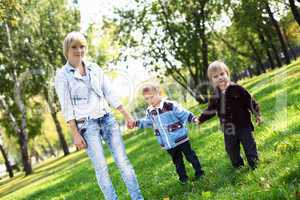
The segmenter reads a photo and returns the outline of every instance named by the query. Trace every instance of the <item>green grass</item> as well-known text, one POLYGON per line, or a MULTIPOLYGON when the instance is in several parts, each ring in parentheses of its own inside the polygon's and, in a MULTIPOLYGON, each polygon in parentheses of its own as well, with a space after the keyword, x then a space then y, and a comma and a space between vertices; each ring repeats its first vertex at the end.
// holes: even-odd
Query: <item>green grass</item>
MULTIPOLYGON (((191 182, 183 186, 178 183, 174 167, 168 154, 159 147, 151 130, 134 132, 130 137, 126 137, 126 149, 137 175, 145 199, 156 200, 167 198, 172 200, 201 199, 222 199, 226 200, 235 199, 247 200, 256 199, 295 199, 300 198, 300 155, 299 151, 300 145, 300 85, 299 81, 300 73, 300 60, 290 65, 240 82, 253 94, 260 104, 264 120, 264 124, 255 127, 255 135, 261 160, 258 169, 254 171, 249 170, 247 166, 237 171, 233 170, 224 149, 223 136, 219 130, 217 117, 200 127, 194 125, 190 125, 190 135, 192 144, 201 161, 206 174, 204 178, 196 182, 191 182)), ((34 174, 27 177, 21 174, 12 179, 5 179, 0 181, 0 198, 8 200, 30 199, 50 199, 54 200, 63 199, 104 199, 97 185, 92 166, 84 151, 82 151, 74 153, 67 157, 49 160, 34 169, 34 174)), ((106 147, 106 154, 113 183, 121 200, 130 199, 123 182, 110 154, 106 147)), ((188 173, 192 177, 193 171, 190 165, 186 162, 188 173)), ((194 112, 199 113, 201 108, 194 108, 194 112)))

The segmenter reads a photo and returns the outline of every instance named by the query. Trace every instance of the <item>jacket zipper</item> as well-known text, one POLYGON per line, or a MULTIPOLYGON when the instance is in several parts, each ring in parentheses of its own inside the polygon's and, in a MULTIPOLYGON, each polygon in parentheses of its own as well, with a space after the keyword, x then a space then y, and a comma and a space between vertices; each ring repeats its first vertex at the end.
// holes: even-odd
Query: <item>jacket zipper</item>
POLYGON ((170 149, 171 147, 171 146, 168 139, 167 133, 166 133, 161 121, 158 109, 156 109, 159 122, 164 133, 166 138, 167 144, 169 147, 170 149))

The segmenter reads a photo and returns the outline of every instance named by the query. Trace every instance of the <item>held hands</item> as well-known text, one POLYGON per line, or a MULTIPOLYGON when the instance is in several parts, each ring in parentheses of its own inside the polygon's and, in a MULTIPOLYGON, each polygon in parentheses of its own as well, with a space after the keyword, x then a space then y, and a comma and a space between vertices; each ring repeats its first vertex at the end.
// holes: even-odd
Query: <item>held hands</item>
POLYGON ((194 117, 192 120, 192 122, 198 125, 200 125, 200 122, 198 117, 194 117))
POLYGON ((263 123, 263 121, 260 115, 257 115, 256 118, 256 123, 259 125, 263 123))
POLYGON ((131 117, 127 117, 126 120, 126 122, 127 128, 132 129, 135 127, 135 119, 134 121, 133 117, 129 116, 131 117))
POLYGON ((117 108, 123 115, 125 117, 127 128, 131 129, 135 127, 135 121, 134 119, 128 111, 127 113, 127 110, 121 105, 118 107, 117 108))

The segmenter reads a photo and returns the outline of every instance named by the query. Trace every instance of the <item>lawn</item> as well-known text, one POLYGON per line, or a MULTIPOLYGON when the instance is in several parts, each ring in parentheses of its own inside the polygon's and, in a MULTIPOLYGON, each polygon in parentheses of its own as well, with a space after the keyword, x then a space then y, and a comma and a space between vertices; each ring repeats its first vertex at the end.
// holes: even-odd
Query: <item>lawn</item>
MULTIPOLYGON (((219 125, 216 117, 200 127, 195 125, 190 125, 190 136, 192 145, 199 156, 205 172, 205 178, 195 182, 191 181, 186 185, 179 185, 174 167, 167 153, 160 149, 151 130, 133 132, 126 140, 126 149, 136 172, 144 197, 148 200, 158 200, 162 199, 177 200, 221 199, 228 200, 233 199, 238 200, 267 199, 300 199, 300 85, 299 81, 300 73, 300 59, 288 66, 273 70, 265 74, 240 81, 255 97, 260 105, 265 124, 255 127, 255 135, 260 155, 260 164, 256 171, 249 170, 247 166, 239 170, 233 170, 224 149, 223 136, 219 130, 219 125)), ((72 199, 78 200, 87 199, 104 199, 97 185, 92 166, 84 151, 80 151, 66 157, 49 160, 36 167, 33 175, 25 177, 21 174, 12 179, 4 179, 0 181, 0 198, 5 200, 38 199, 44 200, 49 199, 53 200, 72 199)), ((112 180, 120 199, 130 199, 123 182, 110 154, 106 147, 106 153, 112 180)), ((187 163, 186 164, 189 175, 193 177, 192 167, 187 163)), ((199 113, 202 108, 194 108, 192 112, 199 113)))

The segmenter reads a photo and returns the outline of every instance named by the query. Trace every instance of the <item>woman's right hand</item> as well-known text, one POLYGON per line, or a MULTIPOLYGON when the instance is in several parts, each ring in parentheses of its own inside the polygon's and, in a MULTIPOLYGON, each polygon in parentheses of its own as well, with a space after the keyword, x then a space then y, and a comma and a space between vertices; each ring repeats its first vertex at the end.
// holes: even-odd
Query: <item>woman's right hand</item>
POLYGON ((86 144, 83 138, 80 134, 75 121, 74 119, 69 121, 68 122, 71 132, 73 133, 73 141, 77 149, 80 150, 86 148, 86 144))
POLYGON ((80 150, 86 148, 86 143, 81 135, 77 132, 77 134, 76 132, 73 136, 74 143, 77 149, 80 150))

